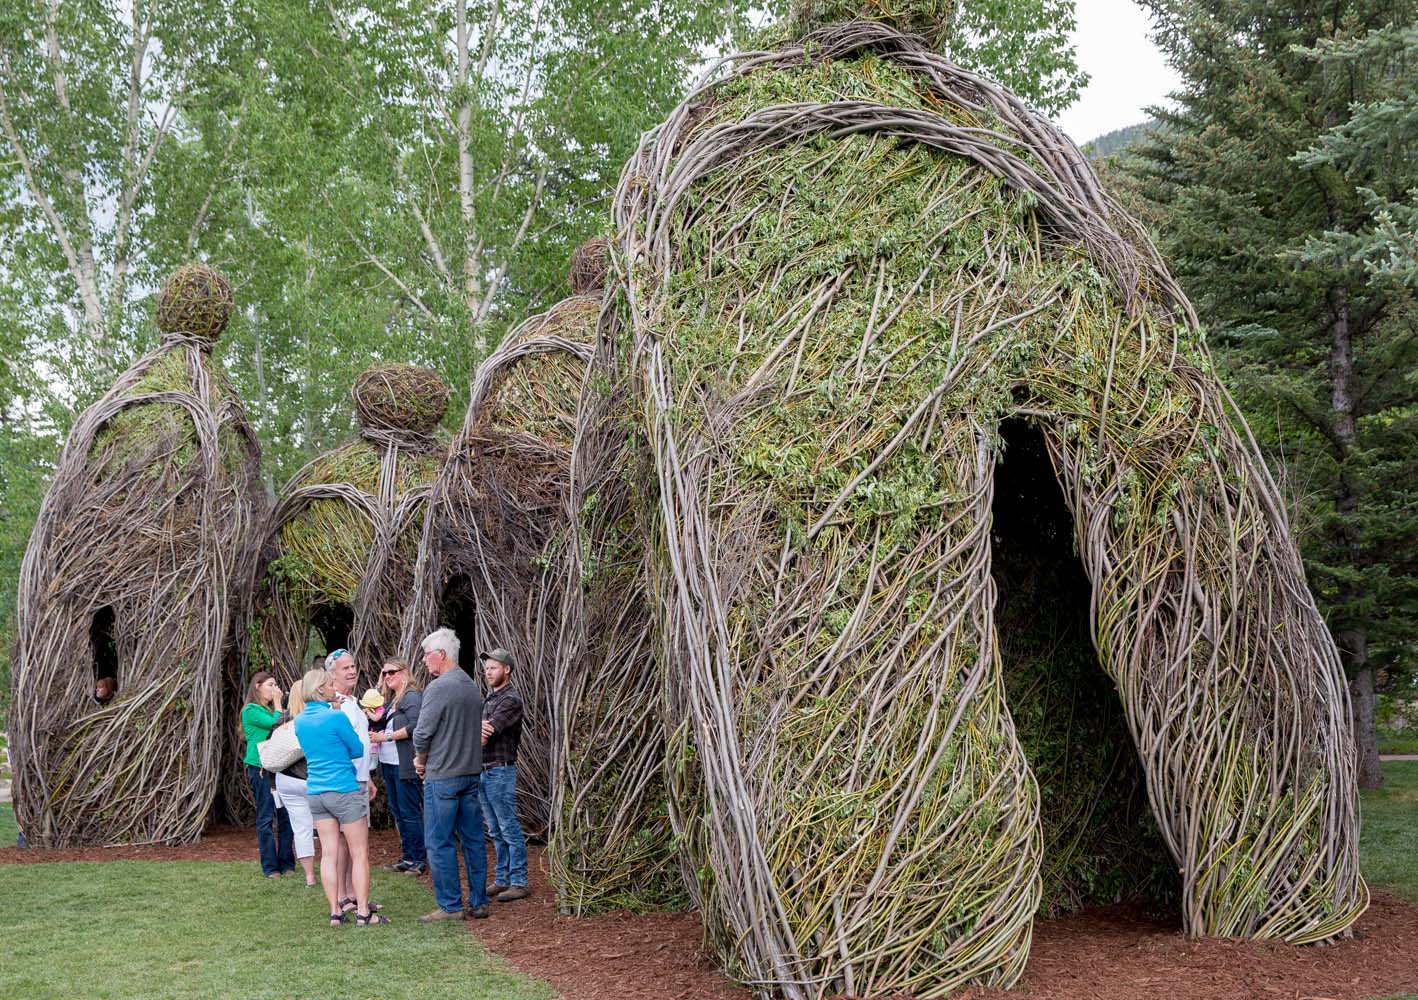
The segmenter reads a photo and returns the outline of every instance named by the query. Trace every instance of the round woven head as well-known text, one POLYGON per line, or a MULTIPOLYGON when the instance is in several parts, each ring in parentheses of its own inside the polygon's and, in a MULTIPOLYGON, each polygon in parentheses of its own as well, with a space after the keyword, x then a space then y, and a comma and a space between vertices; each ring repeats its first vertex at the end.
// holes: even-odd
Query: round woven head
POLYGON ((570 283, 574 293, 579 295, 595 292, 605 287, 608 273, 608 242, 606 238, 600 237, 588 241, 578 246, 572 255, 570 269, 570 283))
POLYGON ((790 9, 789 24, 796 32, 805 33, 828 23, 870 20, 886 23, 900 31, 922 35, 932 47, 938 49, 942 47, 953 29, 957 11, 957 0, 794 0, 790 9))
POLYGON ((366 370, 355 379, 352 392, 356 412, 362 426, 369 429, 427 431, 435 428, 446 412, 450 393, 449 388, 437 373, 429 369, 407 364, 391 363, 374 366, 366 370))
POLYGON ((156 320, 159 330, 164 333, 184 333, 215 341, 226 327, 234 307, 232 288, 228 278, 202 263, 180 266, 163 282, 156 308, 156 320))

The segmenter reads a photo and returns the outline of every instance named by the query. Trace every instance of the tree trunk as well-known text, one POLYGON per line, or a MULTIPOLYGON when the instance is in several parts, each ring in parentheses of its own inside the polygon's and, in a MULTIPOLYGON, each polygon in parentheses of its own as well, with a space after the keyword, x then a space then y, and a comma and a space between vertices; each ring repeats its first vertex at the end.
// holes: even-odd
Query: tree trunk
MULTIPOLYGON (((1357 779, 1359 787, 1369 789, 1381 788, 1384 781, 1378 750, 1375 713, 1376 700, 1373 667, 1366 662, 1363 666, 1352 673, 1349 688, 1351 697, 1357 761, 1357 779)), ((1366 656, 1366 636, 1361 630, 1356 633, 1343 633, 1340 638, 1341 652, 1354 636, 1366 656)))
MULTIPOLYGON (((1353 337, 1346 293, 1338 289, 1331 296, 1332 320, 1332 349, 1330 365, 1334 435, 1339 446, 1339 471, 1335 493, 1336 510, 1339 515, 1338 539, 1351 567, 1359 568, 1363 557, 1358 525, 1360 502, 1359 490, 1348 465, 1357 445, 1357 425, 1353 387, 1354 375, 1353 337)), ((1374 672, 1367 655, 1367 629, 1349 617, 1359 590, 1353 584, 1345 583, 1339 587, 1339 610, 1342 626, 1336 634, 1337 646, 1349 680, 1359 788, 1379 788, 1384 783, 1377 749, 1374 672)))

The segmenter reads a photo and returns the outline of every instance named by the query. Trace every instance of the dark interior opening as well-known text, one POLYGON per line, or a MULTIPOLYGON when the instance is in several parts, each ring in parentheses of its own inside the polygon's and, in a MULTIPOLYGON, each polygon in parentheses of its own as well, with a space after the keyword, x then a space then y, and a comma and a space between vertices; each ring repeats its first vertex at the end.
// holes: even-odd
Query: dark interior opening
POLYGON ((480 666, 476 656, 479 637, 477 626, 477 603, 471 580, 464 574, 455 574, 447 581, 439 608, 439 626, 451 628, 457 635, 461 643, 460 666, 476 680, 480 679, 480 666))
POLYGON ((102 702, 109 700, 117 692, 118 676, 118 653, 114 634, 115 614, 112 606, 103 606, 96 611, 91 622, 90 630, 95 686, 95 697, 102 702))
POLYGON ((1099 664, 1089 629, 1090 585, 1075 547, 1073 524, 1040 431, 1024 420, 1008 420, 1000 427, 1005 449, 995 471, 992 536, 992 570, 998 593, 996 619, 1008 706, 1039 787, 1044 849, 1040 915, 1051 916, 1086 906, 1142 897, 1166 904, 1179 897, 1179 879, 1151 815, 1142 770, 1115 687, 1099 664))
POLYGON ((315 608, 311 617, 311 626, 319 635, 327 652, 343 647, 348 647, 354 623, 354 615, 351 607, 344 604, 320 604, 315 608))

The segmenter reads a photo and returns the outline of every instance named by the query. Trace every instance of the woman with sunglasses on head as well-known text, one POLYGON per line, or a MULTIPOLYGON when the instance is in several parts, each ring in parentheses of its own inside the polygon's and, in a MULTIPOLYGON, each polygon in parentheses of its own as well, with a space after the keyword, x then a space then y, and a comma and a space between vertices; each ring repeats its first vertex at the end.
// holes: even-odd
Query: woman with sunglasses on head
POLYGON ((392 659, 384 662, 380 675, 381 692, 386 699, 382 730, 371 732, 371 742, 376 745, 389 803, 400 835, 401 860, 388 869, 418 875, 427 871, 427 858, 423 835, 423 799, 422 782, 414 768, 412 734, 417 724, 422 695, 404 660, 392 659))

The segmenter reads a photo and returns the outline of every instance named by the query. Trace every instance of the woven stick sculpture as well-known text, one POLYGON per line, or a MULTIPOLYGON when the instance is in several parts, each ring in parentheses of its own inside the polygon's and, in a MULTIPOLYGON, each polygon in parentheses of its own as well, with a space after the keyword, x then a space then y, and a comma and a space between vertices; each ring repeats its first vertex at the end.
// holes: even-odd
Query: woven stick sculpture
MULTIPOLYGON (((589 379, 584 385, 570 470, 568 541, 558 552, 557 575, 563 585, 556 662, 552 766, 552 822, 547 857, 562 912, 582 916, 621 908, 636 911, 683 908, 689 901, 676 850, 665 780, 665 734, 659 673, 650 607, 648 540, 655 534, 655 469, 638 428, 629 385, 630 368, 616 357, 618 342, 598 336, 589 379)), ((607 309, 624 309, 619 295, 606 298, 607 309)), ((624 319, 607 316, 603 320, 619 326, 624 319)), ((622 274, 614 276, 614 288, 624 283, 622 274)))
POLYGON ((403 613, 411 592, 425 507, 445 446, 436 433, 449 401, 449 388, 434 371, 412 365, 392 363, 371 367, 356 378, 352 393, 361 436, 305 465, 283 488, 243 571, 248 584, 242 659, 245 676, 262 669, 272 670, 287 685, 302 673, 313 628, 322 634, 327 646, 342 645, 353 651, 367 682, 372 683, 382 660, 399 654, 403 613))
POLYGON ((156 310, 161 344, 126 371, 103 398, 78 417, 36 522, 21 570, 11 716, 17 819, 31 846, 45 847, 193 842, 199 837, 218 784, 222 653, 234 601, 232 573, 244 538, 265 505, 259 477, 260 452, 240 401, 211 350, 233 310, 231 286, 224 277, 201 264, 179 268, 163 285, 156 310), (96 681, 102 677, 117 691, 104 703, 95 700, 96 681))
POLYGON ((461 602, 472 611, 463 620, 472 626, 472 634, 460 634, 466 653, 464 665, 482 679, 475 652, 501 646, 512 651, 518 663, 512 675, 526 706, 518 762, 518 812, 525 831, 534 837, 547 834, 550 805, 550 726, 560 590, 551 571, 564 535, 569 458, 581 382, 590 356, 604 275, 604 252, 582 247, 573 259, 572 284, 580 292, 514 328, 475 373, 464 423, 433 489, 425 524, 415 591, 405 631, 405 646, 412 652, 421 638, 439 624, 452 624, 450 604, 461 602))
MULTIPOLYGON (((616 191, 611 259, 624 284, 604 312, 578 450, 643 453, 656 471, 637 512, 657 644, 659 691, 637 696, 663 720, 663 780, 683 872, 727 971, 761 992, 796 997, 905 991, 939 997, 967 983, 1012 984, 1022 971, 1038 900, 1043 845, 1038 790, 1004 696, 989 530, 1001 425, 1022 420, 1044 439, 1092 592, 1091 622, 1099 666, 1116 685, 1162 841, 1182 875, 1180 904, 1188 933, 1319 941, 1343 932, 1368 902, 1357 864, 1357 821, 1347 697, 1333 644, 1307 590, 1277 492, 1237 410, 1213 373, 1192 310, 1141 231, 1104 193, 1073 143, 1006 93, 882 22, 817 26, 806 38, 726 60, 639 147, 616 191)), ((591 467, 576 462, 580 551, 602 553, 622 519, 601 515, 591 467)), ((653 815, 653 789, 627 780, 618 812, 653 815)))

